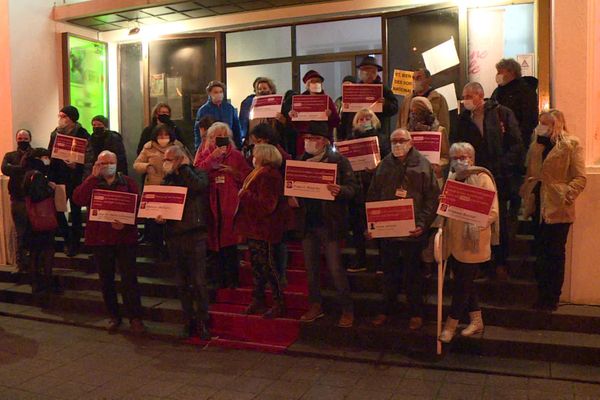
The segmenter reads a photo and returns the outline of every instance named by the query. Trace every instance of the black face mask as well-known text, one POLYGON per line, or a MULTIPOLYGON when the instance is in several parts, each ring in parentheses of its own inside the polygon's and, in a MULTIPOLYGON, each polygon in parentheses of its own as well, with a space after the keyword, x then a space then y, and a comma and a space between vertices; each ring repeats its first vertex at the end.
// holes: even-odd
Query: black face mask
POLYGON ((226 146, 230 143, 230 141, 228 137, 216 137, 215 139, 216 145, 217 147, 221 147, 226 146))
POLYGON ((18 150, 25 151, 31 148, 30 144, 29 142, 21 141, 22 142, 17 142, 17 144, 18 150))
POLYGON ((93 135, 97 135, 100 136, 104 134, 105 132, 105 128, 103 127, 93 127, 93 135))
POLYGON ((166 124, 170 123, 171 120, 169 115, 167 114, 159 114, 157 117, 158 121, 159 121, 164 124, 166 124))

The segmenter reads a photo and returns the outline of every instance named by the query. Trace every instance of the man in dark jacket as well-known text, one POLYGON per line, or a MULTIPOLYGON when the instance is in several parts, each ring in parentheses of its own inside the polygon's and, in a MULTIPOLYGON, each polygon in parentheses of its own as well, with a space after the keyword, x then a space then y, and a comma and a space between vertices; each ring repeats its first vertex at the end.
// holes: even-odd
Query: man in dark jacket
POLYGON ((31 141, 31 133, 25 129, 19 129, 16 134, 17 150, 15 151, 6 153, 3 159, 1 169, 1 173, 9 177, 8 188, 10 196, 11 206, 11 213, 17 236, 16 263, 18 270, 23 272, 27 270, 28 261, 26 256, 25 235, 27 224, 27 215, 25 203, 25 195, 23 191, 23 178, 26 172, 23 166, 23 160, 32 152, 31 141))
POLYGON ((245 98, 242 102, 240 106, 239 116, 240 130, 241 140, 243 144, 245 142, 250 130, 249 126, 250 120, 250 114, 252 103, 254 98, 258 93, 257 84, 261 77, 257 77, 253 83, 253 92, 245 98))
POLYGON ((413 204, 416 229, 411 232, 409 237, 383 239, 380 247, 383 270, 383 287, 384 309, 372 322, 376 326, 382 326, 394 311, 397 300, 399 281, 403 280, 410 312, 409 328, 415 331, 423 326, 423 275, 420 269, 420 254, 428 239, 427 233, 435 218, 440 190, 430 162, 412 146, 412 140, 409 132, 399 128, 390 135, 392 153, 385 157, 379 165, 367 194, 367 202, 403 199, 413 199, 413 204))
POLYGON ((512 111, 508 108, 500 105, 494 100, 484 100, 484 94, 482 86, 475 81, 467 84, 463 90, 463 105, 465 109, 460 116, 457 130, 455 134, 450 136, 450 143, 463 142, 468 142, 474 147, 476 156, 475 165, 487 168, 493 175, 497 186, 499 203, 500 245, 493 248, 496 271, 500 277, 504 277, 506 273, 506 263, 509 252, 509 235, 507 203, 510 197, 511 186, 510 182, 519 166, 524 164, 524 151, 521 134, 518 123, 512 111))
MULTIPOLYGON (((395 115, 398 111, 398 100, 391 90, 385 85, 383 85, 383 111, 376 114, 381 122, 381 130, 385 136, 389 135, 391 129, 390 122, 391 117, 395 115)), ((366 56, 358 66, 360 78, 358 84, 382 84, 381 78, 379 77, 378 72, 383 70, 382 66, 378 65, 376 59, 371 56, 366 56)), ((343 140, 351 136, 353 127, 352 123, 355 113, 343 112, 340 114, 341 118, 340 129, 338 133, 338 140, 343 140)), ((382 146, 388 148, 390 146, 382 146)))
MULTIPOLYGON (((110 316, 108 331, 113 334, 118 330, 122 322, 122 317, 119 307, 115 282, 115 273, 117 269, 121 277, 120 286, 125 311, 130 320, 130 329, 135 334, 142 334, 145 329, 141 319, 142 311, 140 292, 137 279, 136 250, 137 246, 137 225, 129 225, 116 221, 112 223, 108 222, 90 221, 89 214, 85 233, 85 244, 92 248, 93 259, 98 271, 101 283, 104 302, 110 316)), ((79 206, 90 207, 93 191, 97 189, 138 194, 138 187, 135 181, 130 177, 117 173, 117 156, 109 151, 103 151, 98 157, 91 174, 83 183, 76 188, 73 194, 73 202, 79 206)))
POLYGON ((107 150, 117 154, 117 172, 128 176, 128 170, 126 154, 123 142, 121 135, 117 132, 109 130, 109 120, 100 114, 92 119, 93 132, 86 150, 84 170, 84 178, 89 175, 98 156, 102 151, 107 150))
POLYGON ((317 319, 324 316, 321 305, 320 274, 320 250, 323 245, 329 271, 336 289, 338 300, 342 308, 342 314, 338 323, 339 327, 350 328, 353 323, 353 305, 350 296, 349 282, 341 262, 340 242, 347 236, 347 225, 348 203, 355 196, 359 189, 349 161, 342 155, 332 150, 331 145, 331 138, 327 122, 309 122, 309 133, 305 135, 305 153, 301 156, 302 161, 329 163, 337 165, 336 183, 327 187, 336 200, 331 201, 314 199, 299 199, 300 213, 298 224, 303 234, 303 248, 309 283, 309 296, 310 308, 301 318, 301 322, 312 322, 317 319))
POLYGON ((181 148, 177 146, 172 146, 164 152, 163 167, 166 175, 161 185, 183 187, 187 188, 187 192, 182 219, 178 220, 166 220, 160 217, 155 220, 159 223, 164 224, 166 241, 169 252, 175 266, 176 282, 186 323, 183 335, 190 337, 198 336, 203 340, 209 340, 211 336, 208 327, 208 292, 206 282, 206 242, 207 236, 206 215, 208 203, 208 188, 209 182, 207 173, 192 166, 181 148))
MULTIPOLYGON (((74 189, 82 182, 84 169, 84 165, 52 158, 51 162, 49 176, 50 180, 58 184, 65 184, 67 197, 70 203, 70 211, 71 227, 69 227, 65 213, 58 213, 59 229, 65 241, 65 252, 67 256, 72 257, 77 254, 82 233, 82 227, 81 208, 74 203, 72 198, 74 189)), ((89 140, 90 136, 86 129, 77 122, 79 118, 79 113, 76 107, 70 105, 62 108, 59 113, 59 119, 57 128, 51 134, 48 150, 52 152, 56 135, 60 134, 89 140)))

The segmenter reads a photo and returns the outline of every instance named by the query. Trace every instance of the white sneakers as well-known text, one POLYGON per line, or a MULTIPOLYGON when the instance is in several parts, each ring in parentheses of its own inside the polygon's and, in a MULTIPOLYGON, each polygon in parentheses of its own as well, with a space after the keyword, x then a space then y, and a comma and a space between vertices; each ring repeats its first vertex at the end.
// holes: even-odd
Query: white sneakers
MULTIPOLYGON (((466 328, 461 331, 461 336, 467 337, 483 332, 484 328, 483 320, 481 311, 469 312, 470 320, 470 324, 466 328)), ((440 335, 439 340, 444 343, 450 343, 454 337, 459 321, 450 317, 448 317, 445 324, 441 334, 440 335)))

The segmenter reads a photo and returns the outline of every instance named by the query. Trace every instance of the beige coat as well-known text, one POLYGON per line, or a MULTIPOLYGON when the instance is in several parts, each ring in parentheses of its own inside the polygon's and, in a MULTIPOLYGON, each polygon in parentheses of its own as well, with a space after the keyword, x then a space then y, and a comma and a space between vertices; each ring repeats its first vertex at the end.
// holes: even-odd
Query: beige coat
MULTIPOLYGON (((448 105, 446 99, 439 92, 432 90, 427 97, 431 103, 434 114, 438 120, 440 125, 448 131, 450 130, 450 122, 448 105)), ((411 94, 406 96, 405 96, 399 110, 398 117, 397 128, 406 128, 408 121, 410 110, 410 105, 411 101, 414 96, 411 94)))
MULTIPOLYGON (((492 224, 497 221, 499 212, 498 207, 498 199, 496 194, 493 202, 489 217, 489 222, 488 226, 484 228, 480 228, 480 234, 478 248, 476 251, 466 248, 463 237, 466 223, 455 219, 447 219, 447 223, 444 236, 446 243, 446 247, 451 255, 457 260, 464 263, 480 263, 485 262, 491 259, 492 231, 492 224)), ((465 183, 486 189, 492 190, 496 191, 495 183, 487 173, 472 174, 466 179, 465 183)), ((454 174, 451 174, 448 179, 454 179, 454 174)))
MULTIPOLYGON (((144 146, 134 163, 133 166, 136 172, 142 175, 146 173, 144 184, 147 185, 159 185, 164 177, 163 164, 164 153, 171 145, 164 147, 159 146, 157 142, 153 141, 148 141, 144 146), (150 164, 153 168, 148 171, 148 167, 150 164)), ((183 144, 177 140, 172 144, 182 148, 187 155, 188 153, 183 144)), ((190 158, 188 154, 188 159, 190 158)))
POLYGON ((527 173, 525 182, 521 188, 521 195, 524 200, 525 216, 531 216, 535 211, 535 198, 532 192, 537 183, 541 181, 540 199, 541 203, 541 216, 545 222, 550 224, 559 223, 572 223, 575 219, 575 210, 574 201, 586 186, 585 166, 583 152, 583 148, 576 137, 567 134, 564 140, 556 144, 542 163, 542 156, 544 145, 537 143, 537 138, 534 134, 527 156, 527 173))

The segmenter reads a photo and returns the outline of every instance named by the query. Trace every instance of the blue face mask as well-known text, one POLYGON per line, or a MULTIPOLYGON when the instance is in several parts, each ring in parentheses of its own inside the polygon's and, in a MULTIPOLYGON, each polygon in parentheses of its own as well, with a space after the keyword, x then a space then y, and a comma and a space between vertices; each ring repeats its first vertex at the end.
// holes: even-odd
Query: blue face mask
POLYGON ((102 170, 102 174, 105 178, 110 177, 115 175, 117 170, 117 165, 115 164, 109 164, 102 170))
POLYGON ((462 160, 458 159, 459 160, 452 160, 451 163, 451 168, 456 172, 461 172, 469 168, 469 161, 465 159, 466 160, 462 160))

